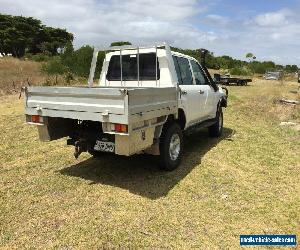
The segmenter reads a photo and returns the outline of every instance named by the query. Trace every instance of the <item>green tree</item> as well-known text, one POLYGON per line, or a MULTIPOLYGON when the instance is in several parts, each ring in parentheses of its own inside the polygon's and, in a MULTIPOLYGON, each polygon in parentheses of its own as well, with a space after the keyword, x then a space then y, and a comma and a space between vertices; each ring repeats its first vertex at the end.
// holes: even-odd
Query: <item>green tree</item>
POLYGON ((65 47, 67 43, 73 41, 73 35, 67 32, 66 30, 57 28, 48 27, 44 27, 44 34, 45 38, 44 41, 42 41, 38 47, 43 53, 49 53, 52 55, 57 55, 59 49, 61 50, 65 47))
POLYGON ((251 60, 254 56, 253 53, 250 52, 246 54, 246 58, 251 60))
POLYGON ((68 41, 64 49, 62 54, 61 55, 61 60, 63 64, 69 68, 71 68, 74 63, 74 48, 72 42, 68 41))
POLYGON ((41 21, 30 17, 16 16, 6 15, 0 14, 0 52, 5 54, 12 53, 16 57, 23 57, 27 52, 33 54, 43 53, 51 55, 57 55, 59 49, 61 49, 65 46, 67 42, 73 41, 73 35, 65 30, 57 28, 53 28, 42 25, 41 21))
POLYGON ((285 67, 285 71, 289 73, 294 73, 298 71, 298 66, 296 65, 286 65, 285 67))
POLYGON ((110 46, 121 46, 128 45, 132 45, 130 42, 126 41, 119 41, 115 42, 112 42, 110 46))

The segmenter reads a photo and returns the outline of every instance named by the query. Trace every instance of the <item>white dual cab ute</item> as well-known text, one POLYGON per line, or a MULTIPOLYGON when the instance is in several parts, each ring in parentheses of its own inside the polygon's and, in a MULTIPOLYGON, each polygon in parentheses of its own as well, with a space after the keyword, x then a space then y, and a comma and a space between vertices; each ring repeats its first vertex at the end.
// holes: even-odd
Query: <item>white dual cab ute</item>
POLYGON ((179 166, 182 157, 183 147, 183 134, 189 134, 201 128, 208 127, 211 136, 216 137, 221 136, 223 124, 223 115, 222 108, 227 106, 227 93, 213 81, 204 64, 200 64, 197 60, 189 56, 171 51, 169 45, 165 44, 160 45, 136 47, 132 46, 110 47, 106 49, 95 49, 91 65, 88 86, 60 87, 25 87, 25 103, 26 123, 37 125, 40 139, 44 141, 50 141, 68 137, 67 144, 75 146, 75 157, 87 151, 94 156, 100 156, 106 153, 129 156, 134 154, 145 153, 159 156, 161 167, 166 170, 172 170, 179 166), (100 76, 95 76, 95 70, 99 51, 106 51, 100 76), (99 79, 96 87, 93 79, 99 79))

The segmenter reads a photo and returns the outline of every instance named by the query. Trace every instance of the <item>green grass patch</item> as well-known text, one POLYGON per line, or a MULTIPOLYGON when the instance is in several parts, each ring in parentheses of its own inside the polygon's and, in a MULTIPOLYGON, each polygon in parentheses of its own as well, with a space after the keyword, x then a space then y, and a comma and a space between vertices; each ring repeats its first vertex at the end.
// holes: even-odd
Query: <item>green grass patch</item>
POLYGON ((220 139, 210 139, 206 130, 187 138, 182 165, 175 172, 161 172, 151 156, 138 155, 131 158, 112 156, 95 159, 85 153, 77 161, 72 157, 73 148, 65 146, 65 140, 45 143, 38 142, 36 129, 24 123, 23 108, 23 101, 19 101, 16 96, 2 97, 0 103, 2 114, 0 118, 0 151, 1 155, 0 182, 0 247, 8 249, 17 248, 21 249, 32 248, 68 249, 79 248, 89 249, 114 248, 165 248, 188 249, 194 248, 207 249, 239 249, 239 234, 300 234, 300 181, 299 132, 278 126, 282 118, 298 120, 299 110, 284 109, 272 100, 288 93, 296 86, 289 84, 283 85, 260 82, 256 82, 248 87, 229 87, 230 94, 229 105, 224 113, 225 121, 224 136, 220 139))

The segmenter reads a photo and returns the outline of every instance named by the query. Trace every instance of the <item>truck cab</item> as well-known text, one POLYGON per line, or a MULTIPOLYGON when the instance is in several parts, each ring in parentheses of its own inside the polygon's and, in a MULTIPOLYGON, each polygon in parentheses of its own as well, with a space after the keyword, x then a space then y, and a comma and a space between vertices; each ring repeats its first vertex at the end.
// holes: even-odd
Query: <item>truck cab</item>
POLYGON ((173 52, 167 44, 160 45, 131 47, 133 46, 111 47, 106 50, 100 77, 94 74, 100 49, 95 49, 91 65, 88 87, 29 87, 25 89, 25 105, 26 121, 30 124, 37 125, 41 141, 49 141, 68 136, 68 145, 74 145, 76 159, 82 152, 87 151, 96 157, 106 153, 111 153, 128 156, 138 153, 145 153, 159 156, 160 165, 166 170, 172 170, 179 166, 183 151, 183 135, 192 133, 203 127, 207 127, 211 136, 216 137, 222 135, 223 119, 222 108, 227 106, 227 93, 213 81, 205 66, 192 57, 177 52, 173 52))
POLYGON ((168 61, 167 54, 165 49, 144 49, 140 48, 137 56, 137 51, 131 50, 126 50, 122 51, 122 56, 121 61, 119 52, 115 52, 107 54, 103 66, 99 82, 99 86, 112 86, 119 87, 123 86, 130 87, 145 87, 152 88, 175 87, 179 90, 178 101, 178 108, 182 110, 185 115, 185 129, 203 121, 214 118, 219 100, 224 98, 224 94, 213 81, 211 81, 208 75, 209 73, 204 71, 205 66, 200 64, 196 59, 181 53, 171 51, 171 59, 173 60, 168 61), (121 77, 120 61, 122 62, 122 75, 121 77), (136 74, 139 70, 139 76, 136 74), (136 65, 139 64, 139 69, 136 65))
POLYGON ((173 52, 172 55, 175 67, 176 74, 178 79, 178 85, 180 89, 179 104, 179 108, 183 110, 185 115, 186 120, 185 129, 202 122, 206 120, 213 119, 216 114, 218 103, 223 96, 223 92, 218 90, 220 89, 214 84, 216 83, 210 81, 210 79, 207 74, 204 70, 203 66, 195 59, 186 55, 179 53, 173 52))

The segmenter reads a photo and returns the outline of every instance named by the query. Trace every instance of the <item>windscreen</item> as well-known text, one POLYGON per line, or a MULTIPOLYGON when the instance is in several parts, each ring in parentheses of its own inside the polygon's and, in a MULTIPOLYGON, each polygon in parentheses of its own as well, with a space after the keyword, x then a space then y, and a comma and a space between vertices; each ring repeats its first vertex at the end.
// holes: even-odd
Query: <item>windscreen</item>
POLYGON ((120 60, 120 55, 115 55, 111 57, 109 64, 108 71, 106 76, 107 80, 112 81, 121 81, 121 72, 120 61, 122 61, 122 80, 127 81, 138 81, 138 72, 137 61, 139 61, 139 80, 156 80, 156 66, 157 64, 157 80, 159 80, 160 76, 159 63, 156 64, 156 57, 156 53, 148 53, 146 54, 139 54, 139 60, 137 54, 126 55, 122 55, 122 60, 120 60))

